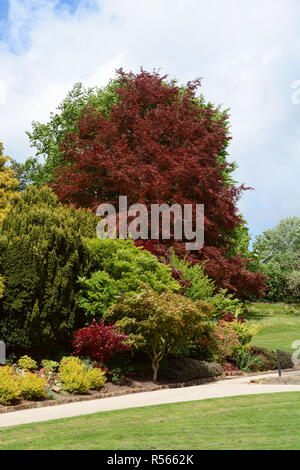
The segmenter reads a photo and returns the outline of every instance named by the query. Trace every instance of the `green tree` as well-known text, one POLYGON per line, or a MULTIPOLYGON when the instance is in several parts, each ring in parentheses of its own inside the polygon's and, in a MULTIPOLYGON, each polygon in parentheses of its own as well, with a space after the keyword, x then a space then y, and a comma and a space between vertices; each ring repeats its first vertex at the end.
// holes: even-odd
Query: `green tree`
POLYGON ((74 328, 82 326, 80 313, 76 307, 75 296, 78 289, 77 278, 89 271, 89 251, 83 237, 94 236, 97 219, 90 211, 78 210, 66 207, 57 202, 57 198, 50 188, 44 187, 40 190, 30 185, 21 195, 17 205, 12 208, 4 221, 0 230, 0 271, 5 280, 5 291, 0 303, 0 336, 14 353, 21 352, 47 353, 61 347, 68 347, 68 341, 74 328))
POLYGON ((115 326, 122 331, 130 336, 129 340, 133 347, 144 352, 150 357, 153 371, 153 381, 156 381, 158 371, 161 360, 169 353, 178 351, 185 343, 190 338, 200 336, 205 326, 205 321, 211 309, 210 305, 204 302, 193 302, 181 295, 168 291, 160 294, 156 293, 147 286, 141 292, 122 299, 108 310, 104 317, 105 321, 110 322, 115 322, 115 326))
POLYGON ((34 157, 28 158, 21 168, 22 180, 28 184, 30 182, 38 186, 52 182, 54 170, 64 164, 60 149, 60 145, 64 139, 65 135, 77 131, 77 122, 86 106, 90 106, 106 115, 119 97, 113 92, 118 85, 118 81, 110 81, 108 85, 102 89, 96 87, 90 88, 84 88, 82 83, 76 83, 66 97, 57 108, 57 112, 50 114, 50 120, 46 123, 41 123, 37 121, 32 121, 32 130, 27 132, 31 146, 36 149, 36 153, 34 157))
POLYGON ((260 261, 260 266, 262 270, 269 278, 267 282, 269 288, 264 295, 264 300, 275 301, 293 301, 298 299, 296 294, 297 290, 296 281, 297 275, 291 273, 300 271, 300 218, 296 217, 292 217, 280 221, 278 225, 271 229, 265 231, 257 237, 253 247, 255 254, 260 261))
POLYGON ((0 225, 8 213, 13 204, 15 204, 18 199, 19 195, 18 188, 19 183, 15 176, 13 169, 9 166, 6 165, 11 159, 3 154, 3 145, 0 141, 0 225))
POLYGON ((88 320, 102 318, 109 307, 119 299, 122 295, 131 295, 140 290, 141 284, 147 284, 155 291, 160 293, 167 289, 177 291, 180 287, 178 282, 173 279, 171 269, 167 266, 159 262, 156 257, 146 250, 135 246, 132 240, 112 239, 92 239, 87 241, 89 247, 97 270, 89 277, 80 277, 79 282, 81 289, 78 294, 78 303, 85 311, 88 320))

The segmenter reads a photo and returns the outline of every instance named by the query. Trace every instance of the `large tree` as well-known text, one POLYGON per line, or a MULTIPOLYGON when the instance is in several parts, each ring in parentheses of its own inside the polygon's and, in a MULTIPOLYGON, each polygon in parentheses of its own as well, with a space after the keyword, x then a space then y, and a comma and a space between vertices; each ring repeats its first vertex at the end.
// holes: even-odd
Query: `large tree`
POLYGON ((256 256, 260 261, 261 269, 268 277, 268 289, 264 295, 265 299, 271 301, 299 301, 300 275, 300 217, 290 217, 280 221, 278 225, 271 229, 265 231, 257 237, 253 246, 256 256))
MULTIPOLYGON (((109 202, 117 205, 119 195, 127 195, 129 204, 140 202, 147 205, 167 203, 192 204, 194 208, 197 203, 205 204, 205 247, 199 252, 190 254, 195 262, 206 261, 205 270, 216 282, 219 287, 224 287, 240 295, 259 295, 264 287, 264 279, 262 275, 247 270, 248 260, 238 253, 232 254, 233 241, 237 227, 244 225, 237 209, 236 202, 243 188, 235 185, 231 177, 234 165, 227 161, 227 149, 230 138, 228 115, 196 94, 201 81, 190 82, 184 87, 180 87, 173 81, 167 81, 167 77, 143 71, 137 74, 127 73, 119 70, 113 92, 117 97, 103 110, 90 101, 81 113, 75 129, 64 134, 64 139, 59 147, 60 161, 54 180, 53 187, 61 201, 80 207, 96 208, 100 203, 109 202)), ((184 255, 184 243, 173 243, 177 252, 184 255)))

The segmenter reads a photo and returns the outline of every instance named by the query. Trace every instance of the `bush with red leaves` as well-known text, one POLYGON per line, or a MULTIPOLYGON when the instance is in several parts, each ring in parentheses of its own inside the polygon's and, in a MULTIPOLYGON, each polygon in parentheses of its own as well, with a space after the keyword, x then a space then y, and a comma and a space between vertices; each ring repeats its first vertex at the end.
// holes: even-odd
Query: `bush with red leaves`
POLYGON ((225 311, 223 315, 220 319, 220 321, 230 322, 230 323, 236 320, 237 321, 240 323, 246 323, 246 320, 244 318, 240 317, 236 318, 234 314, 226 312, 225 311))
POLYGON ((130 349, 130 345, 126 342, 128 339, 128 335, 121 333, 113 324, 105 325, 102 319, 98 324, 95 320, 89 325, 73 333, 73 339, 72 343, 75 349, 74 354, 79 356, 86 356, 93 360, 99 361, 105 364, 113 356, 116 351, 126 350, 130 349))

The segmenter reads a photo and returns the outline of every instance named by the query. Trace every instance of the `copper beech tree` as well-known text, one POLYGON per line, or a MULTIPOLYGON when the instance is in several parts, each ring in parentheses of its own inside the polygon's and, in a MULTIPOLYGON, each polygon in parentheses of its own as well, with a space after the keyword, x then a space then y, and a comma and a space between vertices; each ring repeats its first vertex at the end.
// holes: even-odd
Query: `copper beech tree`
MULTIPOLYGON (((62 202, 95 210, 100 203, 111 203, 118 207, 118 196, 127 195, 129 204, 142 203, 146 205, 157 204, 205 204, 205 245, 200 251, 188 253, 191 261, 205 263, 205 271, 216 283, 217 287, 225 288, 239 296, 260 296, 265 288, 265 278, 260 272, 252 272, 247 269, 248 260, 239 254, 231 255, 234 230, 243 224, 236 205, 239 196, 244 187, 235 185, 231 177, 234 166, 226 161, 229 140, 228 115, 196 95, 201 81, 190 82, 184 87, 180 87, 173 81, 167 81, 166 76, 160 76, 158 72, 149 73, 143 70, 139 74, 127 73, 119 69, 117 79, 119 86, 115 90, 117 98, 107 114, 87 105, 77 124, 77 132, 66 134, 60 148, 65 165, 57 169, 52 187, 62 202)), ((166 248, 172 244, 178 254, 185 256, 185 241, 172 240, 162 241, 166 248)), ((147 247, 155 252, 157 246, 148 243, 147 247)))

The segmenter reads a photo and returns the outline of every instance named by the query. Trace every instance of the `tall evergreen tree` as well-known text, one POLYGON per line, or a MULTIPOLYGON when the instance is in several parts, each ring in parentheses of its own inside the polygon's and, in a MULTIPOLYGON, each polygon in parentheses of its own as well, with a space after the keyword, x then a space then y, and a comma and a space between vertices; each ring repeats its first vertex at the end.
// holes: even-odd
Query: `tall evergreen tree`
POLYGON ((19 196, 18 188, 19 184, 12 167, 7 166, 7 164, 11 159, 3 154, 3 145, 0 141, 0 225, 8 213, 8 212, 12 206, 17 200, 19 196))
POLYGON ((32 351, 46 353, 68 344, 68 339, 75 327, 81 326, 80 317, 75 301, 78 275, 87 274, 89 263, 89 252, 83 237, 94 237, 97 218, 90 211, 76 210, 60 204, 52 190, 46 186, 39 190, 34 187, 28 187, 21 195, 17 204, 7 215, 0 230, 0 271, 5 281, 5 291, 0 303, 0 338, 6 341, 10 351, 17 352, 32 351))

